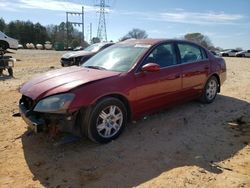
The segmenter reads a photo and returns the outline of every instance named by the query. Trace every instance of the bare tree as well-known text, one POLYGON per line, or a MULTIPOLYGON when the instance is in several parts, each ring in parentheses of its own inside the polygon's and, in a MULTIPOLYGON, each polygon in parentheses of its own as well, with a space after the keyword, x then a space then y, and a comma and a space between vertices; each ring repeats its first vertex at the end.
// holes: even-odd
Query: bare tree
POLYGON ((184 38, 185 39, 189 41, 191 41, 201 45, 202 46, 209 49, 213 49, 214 48, 212 43, 210 39, 206 36, 200 33, 189 33, 185 35, 184 38))
POLYGON ((135 28, 130 31, 124 36, 119 40, 122 41, 132 38, 139 39, 143 39, 148 37, 148 33, 147 35, 146 31, 136 28, 135 28))

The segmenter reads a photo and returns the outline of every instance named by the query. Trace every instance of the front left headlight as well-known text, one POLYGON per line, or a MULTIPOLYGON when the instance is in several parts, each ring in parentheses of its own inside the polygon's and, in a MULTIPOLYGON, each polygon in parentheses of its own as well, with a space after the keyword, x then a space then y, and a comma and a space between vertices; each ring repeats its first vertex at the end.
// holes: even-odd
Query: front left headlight
POLYGON ((64 94, 60 94, 48 97, 41 100, 37 103, 34 109, 34 111, 38 112, 55 113, 65 113, 67 110, 70 104, 73 100, 75 96, 75 95, 71 93, 68 93, 64 94))

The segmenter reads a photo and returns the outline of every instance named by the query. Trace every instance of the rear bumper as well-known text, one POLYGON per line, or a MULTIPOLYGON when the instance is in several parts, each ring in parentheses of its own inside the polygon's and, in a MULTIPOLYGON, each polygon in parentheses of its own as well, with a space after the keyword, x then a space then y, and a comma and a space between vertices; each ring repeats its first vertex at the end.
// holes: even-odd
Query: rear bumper
POLYGON ((227 72, 225 71, 221 73, 220 77, 221 85, 226 81, 227 76, 227 72))

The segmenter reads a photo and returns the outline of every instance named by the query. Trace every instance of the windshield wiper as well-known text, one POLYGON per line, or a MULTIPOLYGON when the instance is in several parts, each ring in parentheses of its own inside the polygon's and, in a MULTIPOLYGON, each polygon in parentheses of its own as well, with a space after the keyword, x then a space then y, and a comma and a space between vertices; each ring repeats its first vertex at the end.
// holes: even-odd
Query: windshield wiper
POLYGON ((106 70, 108 69, 98 66, 84 66, 87 68, 95 69, 102 70, 106 70))

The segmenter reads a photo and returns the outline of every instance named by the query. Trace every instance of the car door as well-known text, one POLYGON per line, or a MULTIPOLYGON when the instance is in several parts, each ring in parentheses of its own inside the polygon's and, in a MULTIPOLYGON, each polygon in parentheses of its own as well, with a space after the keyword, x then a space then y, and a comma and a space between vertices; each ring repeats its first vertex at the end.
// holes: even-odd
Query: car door
POLYGON ((250 50, 247 50, 246 54, 245 55, 246 57, 250 57, 250 50))
POLYGON ((198 95, 199 95, 203 88, 208 76, 210 68, 210 63, 205 51, 200 47, 194 44, 186 43, 179 43, 177 44, 179 51, 179 56, 181 63, 182 88, 183 96, 188 98, 189 97, 194 97, 198 95))
POLYGON ((154 48, 148 56, 144 60, 135 76, 137 88, 137 106, 140 114, 143 113, 149 113, 154 111, 169 104, 178 100, 178 93, 181 89, 181 70, 177 60, 176 51, 175 47, 173 43, 167 43, 165 44, 161 44, 154 48), (148 63, 156 63, 160 65, 160 71, 156 72, 145 72, 141 71, 142 66, 148 63))

